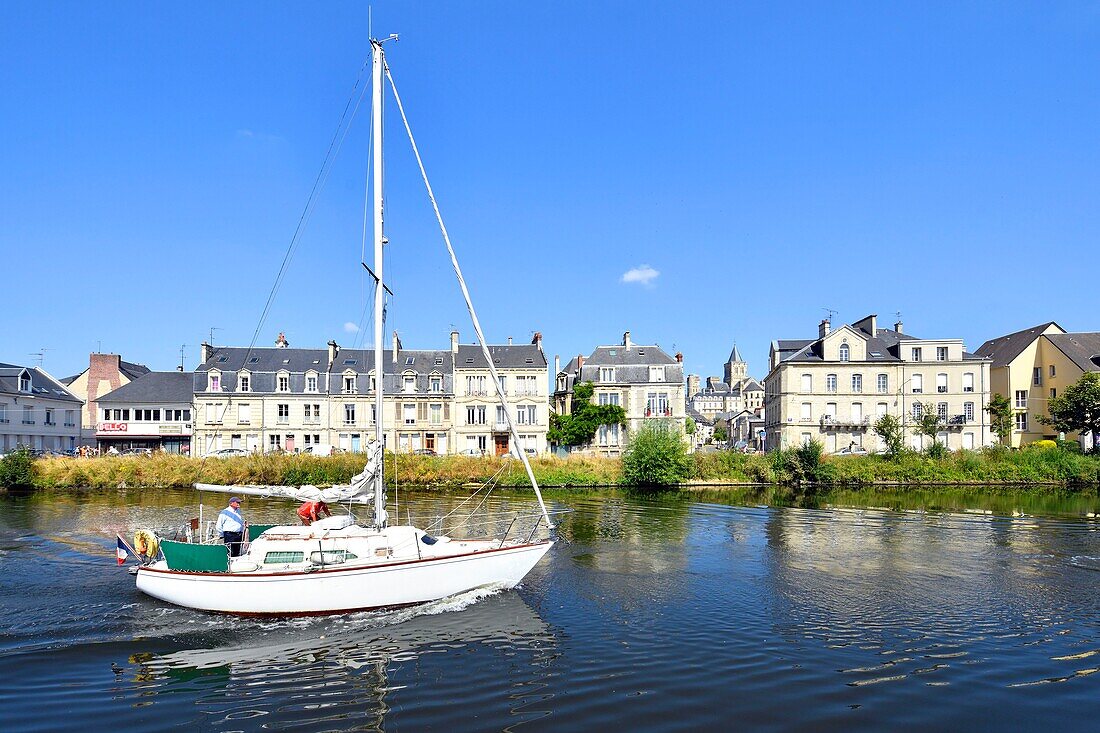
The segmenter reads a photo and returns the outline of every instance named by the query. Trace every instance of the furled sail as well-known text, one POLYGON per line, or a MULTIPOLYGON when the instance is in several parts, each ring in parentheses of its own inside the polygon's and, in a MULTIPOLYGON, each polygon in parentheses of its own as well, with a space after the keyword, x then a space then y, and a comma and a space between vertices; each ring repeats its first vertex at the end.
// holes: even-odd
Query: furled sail
POLYGON ((292 486, 270 485, 228 485, 196 483, 195 488, 201 491, 206 491, 302 501, 319 501, 338 503, 349 502, 363 504, 373 503, 374 499, 372 484, 375 477, 382 468, 383 452, 379 442, 370 442, 367 447, 368 459, 363 471, 356 475, 346 484, 338 484, 323 488, 313 485, 292 486))

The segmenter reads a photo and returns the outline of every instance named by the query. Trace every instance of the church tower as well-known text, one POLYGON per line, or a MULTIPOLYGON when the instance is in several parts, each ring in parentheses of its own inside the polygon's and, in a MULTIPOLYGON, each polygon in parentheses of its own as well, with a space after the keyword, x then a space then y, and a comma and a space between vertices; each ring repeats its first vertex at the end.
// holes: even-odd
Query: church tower
POLYGON ((729 357, 724 367, 724 380, 732 389, 738 385, 748 377, 747 372, 747 364, 742 358, 735 343, 729 357))

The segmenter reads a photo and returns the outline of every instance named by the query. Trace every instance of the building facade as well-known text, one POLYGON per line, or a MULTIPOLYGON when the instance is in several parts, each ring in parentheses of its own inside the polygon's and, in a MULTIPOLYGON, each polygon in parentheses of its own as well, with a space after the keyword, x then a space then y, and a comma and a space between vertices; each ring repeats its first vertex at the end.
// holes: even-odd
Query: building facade
MULTIPOLYGON (((377 373, 373 350, 344 349, 331 340, 327 350, 292 348, 282 338, 275 348, 203 347, 203 359, 194 376, 195 450, 200 456, 229 446, 246 450, 326 453, 336 450, 359 452, 375 439, 377 373)), ((500 453, 527 448, 536 452, 545 451, 548 414, 546 395, 546 363, 539 334, 531 345, 494 345, 489 347, 506 392, 509 412, 517 424, 523 446, 513 446, 479 346, 459 345, 457 332, 452 332, 450 348, 437 350, 405 349, 396 333, 383 356, 383 433, 387 448, 403 452, 457 453, 472 446, 480 452, 500 453)))
POLYGON ((829 320, 821 321, 817 339, 773 341, 770 352, 770 371, 765 381, 764 425, 767 450, 796 446, 812 439, 820 440, 830 454, 848 449, 881 450, 883 446, 871 427, 880 416, 890 414, 898 418, 905 429, 907 444, 916 449, 926 448, 928 440, 914 429, 924 411, 936 411, 941 427, 936 439, 951 449, 976 449, 994 442, 985 408, 990 394, 990 359, 966 352, 961 339, 921 339, 905 334, 899 321, 892 330, 879 328, 875 314, 832 331, 829 320))
POLYGON ((683 432, 686 417, 685 380, 681 353, 672 358, 658 346, 634 344, 627 330, 620 345, 597 347, 587 358, 579 354, 555 375, 554 409, 561 415, 571 411, 574 388, 580 383, 593 382, 593 399, 599 404, 620 405, 626 413, 626 428, 618 425, 600 426, 592 444, 585 447, 604 455, 621 456, 629 435, 634 433, 648 420, 662 419, 671 421, 683 432))
POLYGON ((735 413, 747 410, 756 411, 763 407, 764 388, 759 382, 748 375, 747 364, 741 356, 735 344, 724 367, 723 378, 708 376, 702 386, 699 375, 688 375, 688 404, 690 408, 709 417, 713 421, 722 413, 735 413))
POLYGON ((101 396, 97 400, 99 414, 95 429, 97 446, 101 452, 134 450, 163 451, 175 454, 189 455, 191 450, 192 424, 193 374, 180 371, 167 372, 148 372, 118 389, 101 396))
MULTIPOLYGON (((986 341, 975 353, 991 359, 991 392, 1001 394, 1009 399, 1014 412, 1014 428, 1010 441, 1014 448, 1042 439, 1055 439, 1060 436, 1052 426, 1041 424, 1039 418, 1048 416, 1048 403, 1067 387, 1076 383, 1084 373, 1100 371, 1100 332, 1068 333, 1054 321, 986 341)), ((1080 439, 1087 448, 1093 444, 1083 436, 1072 434, 1066 437, 1080 439)))
POLYGON ((143 365, 124 361, 118 354, 100 353, 91 353, 89 357, 89 367, 80 373, 61 380, 69 392, 83 401, 81 445, 96 446, 97 434, 96 426, 101 414, 97 403, 98 397, 117 389, 150 372, 149 368, 143 365))
POLYGON ((0 454, 24 447, 38 451, 64 453, 74 450, 79 443, 81 432, 81 415, 82 401, 70 392, 57 380, 40 368, 0 363, 0 454))

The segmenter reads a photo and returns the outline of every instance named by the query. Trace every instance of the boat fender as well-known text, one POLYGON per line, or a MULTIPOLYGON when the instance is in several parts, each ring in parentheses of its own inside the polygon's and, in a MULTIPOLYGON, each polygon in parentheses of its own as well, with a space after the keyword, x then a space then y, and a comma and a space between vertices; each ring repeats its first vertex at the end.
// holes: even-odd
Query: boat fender
POLYGON ((433 545, 437 542, 436 538, 429 535, 425 533, 421 536, 421 540, 424 544, 429 545, 433 545))
POLYGON ((159 543, 154 533, 150 530, 142 529, 136 532, 134 536, 134 549, 141 555, 147 557, 153 557, 157 555, 159 550, 159 543))

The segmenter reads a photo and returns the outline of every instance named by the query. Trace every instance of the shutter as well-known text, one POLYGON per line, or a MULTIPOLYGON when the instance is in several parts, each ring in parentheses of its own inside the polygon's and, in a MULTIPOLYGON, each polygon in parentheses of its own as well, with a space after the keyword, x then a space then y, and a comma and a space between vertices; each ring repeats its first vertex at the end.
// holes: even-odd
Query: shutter
POLYGON ((426 422, 428 418, 427 416, 428 410, 428 405, 424 402, 420 402, 417 406, 417 418, 418 422, 426 422))
POLYGON ((450 403, 443 403, 443 419, 445 422, 450 420, 450 403))

